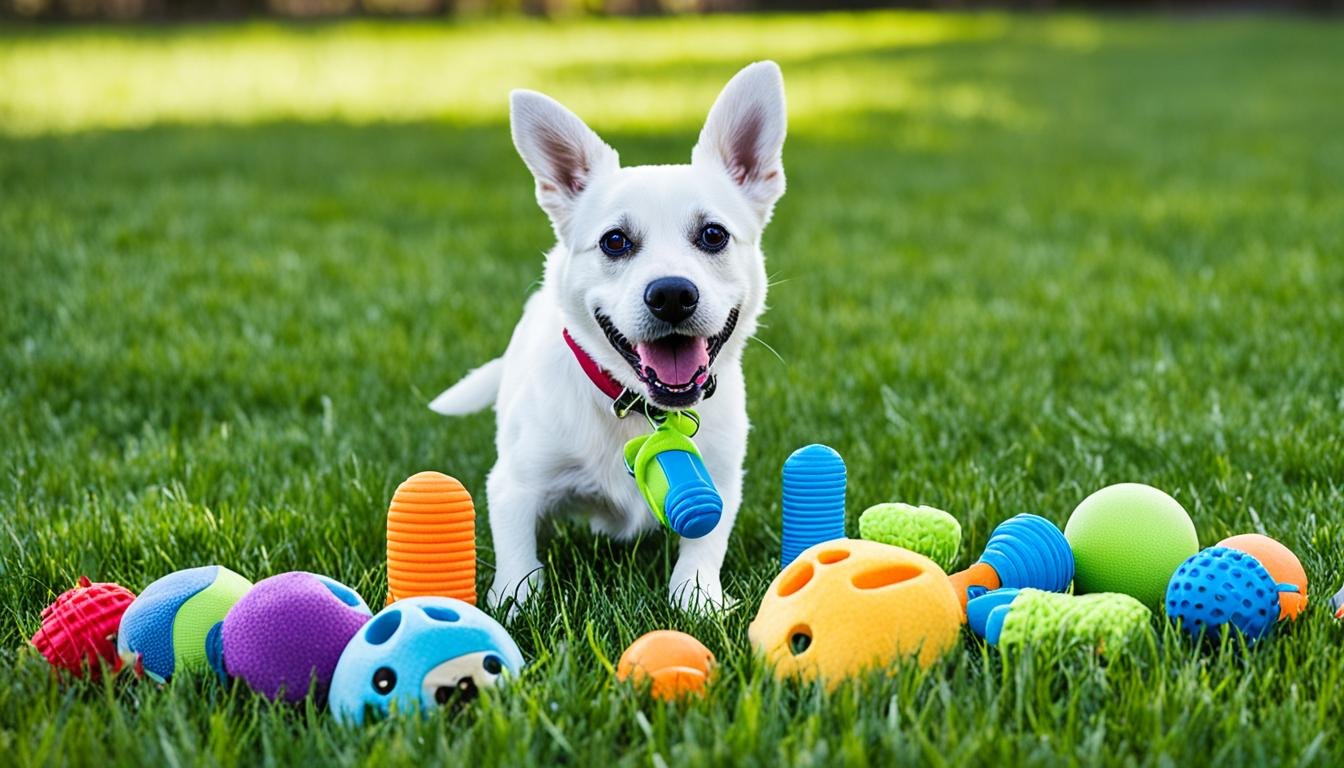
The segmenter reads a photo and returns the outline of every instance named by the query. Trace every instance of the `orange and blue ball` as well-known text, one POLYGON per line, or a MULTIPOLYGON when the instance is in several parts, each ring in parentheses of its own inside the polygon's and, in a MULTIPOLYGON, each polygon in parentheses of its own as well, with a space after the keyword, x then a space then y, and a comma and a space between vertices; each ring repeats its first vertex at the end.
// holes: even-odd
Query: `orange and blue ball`
POLYGON ((1230 628, 1240 632, 1251 643, 1272 632, 1280 613, 1280 589, 1297 589, 1291 585, 1279 585, 1257 559, 1248 553, 1227 547, 1216 546, 1204 549, 1182 562, 1170 580, 1165 599, 1166 612, 1186 633, 1196 638, 1214 639, 1230 628))

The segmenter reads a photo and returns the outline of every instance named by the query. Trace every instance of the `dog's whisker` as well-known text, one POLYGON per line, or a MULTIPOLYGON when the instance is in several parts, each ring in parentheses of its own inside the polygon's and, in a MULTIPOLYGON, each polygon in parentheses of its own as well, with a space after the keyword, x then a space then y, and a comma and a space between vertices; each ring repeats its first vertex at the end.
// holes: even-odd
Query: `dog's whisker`
POLYGON ((786 360, 769 344, 755 335, 748 337, 748 341, 754 341, 766 348, 770 352, 783 364, 787 366, 788 364, 786 360))

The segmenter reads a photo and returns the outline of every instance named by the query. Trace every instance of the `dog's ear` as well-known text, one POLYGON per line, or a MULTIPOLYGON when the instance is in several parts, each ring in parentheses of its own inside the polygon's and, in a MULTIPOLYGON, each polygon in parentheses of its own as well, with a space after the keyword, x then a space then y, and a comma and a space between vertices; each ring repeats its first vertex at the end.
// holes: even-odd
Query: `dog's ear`
POLYGON ((539 204, 548 214, 559 230, 567 220, 574 202, 596 177, 619 169, 618 153, 605 143, 575 114, 551 98, 535 91, 513 90, 510 96, 512 138, 517 150, 536 180, 536 196, 539 204))
POLYGON ((763 222, 768 221, 774 205, 785 190, 782 152, 787 122, 782 76, 778 65, 771 60, 748 64, 729 81, 712 107, 692 154, 694 165, 715 165, 727 172, 759 214, 763 222))

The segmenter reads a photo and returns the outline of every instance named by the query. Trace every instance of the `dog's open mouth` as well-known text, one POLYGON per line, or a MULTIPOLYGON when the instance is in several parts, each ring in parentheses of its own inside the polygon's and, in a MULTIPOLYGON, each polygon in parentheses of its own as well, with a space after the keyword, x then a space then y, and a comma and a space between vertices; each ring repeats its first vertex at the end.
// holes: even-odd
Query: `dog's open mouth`
POLYGON ((632 344, 615 326, 610 318, 598 311, 594 316, 612 346, 631 365, 640 381, 646 385, 655 404, 667 408, 683 408, 696 404, 710 379, 710 369, 719 352, 735 328, 739 314, 738 308, 733 308, 720 332, 712 336, 693 336, 674 334, 632 344))

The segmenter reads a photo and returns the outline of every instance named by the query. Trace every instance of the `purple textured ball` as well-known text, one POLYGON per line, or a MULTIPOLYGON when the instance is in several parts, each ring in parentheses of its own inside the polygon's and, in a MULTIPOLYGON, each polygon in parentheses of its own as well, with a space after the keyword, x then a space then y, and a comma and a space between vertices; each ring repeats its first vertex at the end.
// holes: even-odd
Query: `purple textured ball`
POLYGON ((348 641, 371 618, 371 612, 361 597, 348 587, 324 576, 298 571, 281 574, 259 581, 230 610, 223 621, 221 643, 223 665, 229 676, 240 678, 254 691, 274 700, 281 697, 290 702, 300 701, 306 696, 313 681, 319 701, 323 700, 336 665, 348 641))

